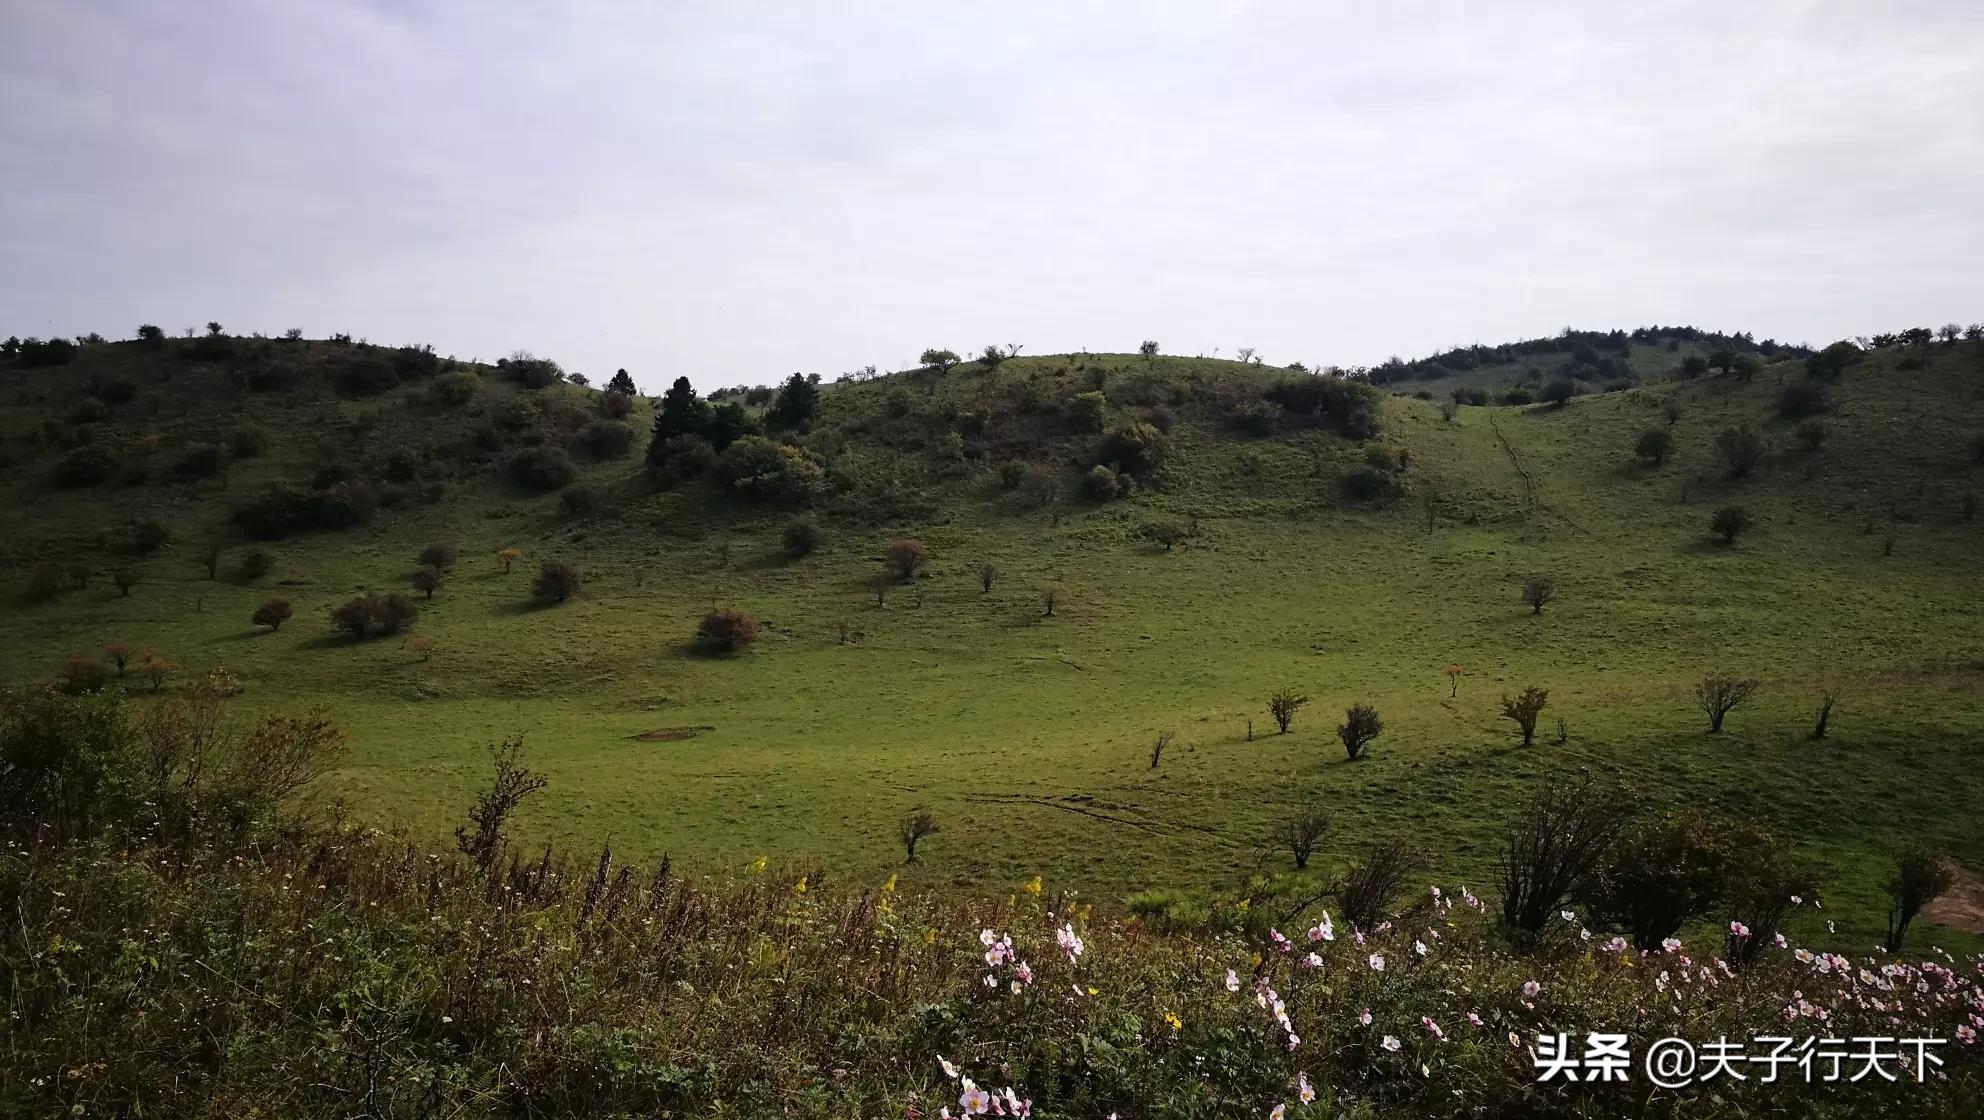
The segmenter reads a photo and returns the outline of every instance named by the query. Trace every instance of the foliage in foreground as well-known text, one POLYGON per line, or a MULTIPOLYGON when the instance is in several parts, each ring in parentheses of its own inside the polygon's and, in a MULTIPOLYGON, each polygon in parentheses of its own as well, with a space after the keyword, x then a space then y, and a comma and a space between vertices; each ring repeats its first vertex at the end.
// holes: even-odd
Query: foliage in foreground
POLYGON ((1265 1116, 1279 1104, 1291 1115, 1961 1116, 1984 1091, 1984 1062, 1960 1038, 1984 1007, 1975 963, 1819 956, 1772 943, 1745 968, 1678 942, 1648 954, 1582 937, 1578 916, 1558 916, 1531 947, 1508 949, 1471 893, 1428 890, 1368 932, 1335 927, 1327 914, 1269 915, 1267 900, 1231 933, 1165 937, 1029 885, 1003 902, 901 895, 887 884, 825 883, 818 868, 750 869, 720 883, 616 865, 605 850, 591 866, 512 855, 489 870, 395 835, 292 828, 249 849, 210 838, 162 846, 10 840, 0 852, 0 984, 11 1011, 0 1026, 0 1110, 10 1115, 557 1116, 683 1115, 930 1116, 980 1103, 963 1078, 1048 1116, 1265 1116), (1658 1038, 1932 1036, 1952 1039, 1928 1079, 1806 1085, 1797 1076, 1653 1091, 1637 1066, 1626 1085, 1536 1085, 1537 1034, 1626 1031, 1638 1052, 1658 1038))

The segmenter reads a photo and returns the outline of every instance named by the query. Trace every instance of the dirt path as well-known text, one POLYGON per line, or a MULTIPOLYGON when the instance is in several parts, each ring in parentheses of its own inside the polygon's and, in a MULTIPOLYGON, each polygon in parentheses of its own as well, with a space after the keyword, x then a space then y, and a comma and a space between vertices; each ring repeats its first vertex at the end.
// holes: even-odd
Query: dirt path
POLYGON ((1954 882, 1950 890, 1923 908, 1920 917, 1944 926, 1976 934, 1984 934, 1984 876, 1950 860, 1948 864, 1954 876, 1954 882))

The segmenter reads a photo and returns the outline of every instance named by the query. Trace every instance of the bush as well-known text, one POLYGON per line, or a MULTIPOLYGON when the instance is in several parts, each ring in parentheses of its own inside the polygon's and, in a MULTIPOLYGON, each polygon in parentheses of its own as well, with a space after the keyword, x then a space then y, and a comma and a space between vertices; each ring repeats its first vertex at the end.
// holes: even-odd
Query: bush
POLYGON ((1369 385, 1349 378, 1326 375, 1304 375, 1279 381, 1267 390, 1264 397, 1289 413, 1331 424, 1352 438, 1368 438, 1376 433, 1379 393, 1369 385))
POLYGON ((1532 391, 1524 387, 1518 386, 1503 391, 1499 397, 1500 403, 1507 406, 1521 406, 1528 405, 1534 402, 1535 396, 1532 391))
POLYGON ((1083 476, 1082 485, 1083 496, 1092 500, 1104 502, 1115 499, 1122 494, 1123 487, 1121 478, 1117 472, 1106 466, 1098 465, 1093 467, 1083 476))
POLYGON ((418 379, 431 376, 441 369, 441 360, 430 346, 407 346, 398 348, 391 352, 390 361, 397 376, 403 379, 418 379))
POLYGON ((800 556, 811 554, 819 548, 822 542, 822 534, 817 524, 806 518, 795 518, 785 525, 781 534, 781 542, 784 549, 793 555, 800 556))
POLYGON ((122 706, 104 696, 64 696, 47 689, 0 693, 0 771, 8 776, 0 785, 0 816, 26 831, 40 825, 61 834, 82 834, 115 807, 126 784, 120 771, 130 756, 128 723, 122 706))
POLYGON ((262 454, 267 448, 270 436, 266 429, 254 424, 239 424, 229 429, 226 438, 226 451, 232 457, 238 459, 254 458, 262 454))
POLYGON ((1517 723, 1523 737, 1522 741, 1524 746, 1532 745, 1536 724, 1541 711, 1547 704, 1548 690, 1529 685, 1522 693, 1513 698, 1504 694, 1501 700, 1501 712, 1503 717, 1517 723))
POLYGON ((1885 946, 1889 952, 1900 952, 1909 926, 1923 907, 1948 891, 1954 883, 1954 876, 1944 858, 1926 848, 1916 847, 1897 857, 1894 873, 1885 885, 1891 904, 1888 916, 1885 946))
POLYGON ((44 602, 54 599, 68 589, 68 582, 61 568, 54 564, 44 563, 36 566, 31 572, 23 593, 24 600, 31 602, 44 602))
POLYGON ((1400 491, 1400 485, 1394 473, 1381 468, 1365 464, 1353 468, 1343 476, 1340 485, 1344 494, 1353 500, 1367 502, 1389 501, 1397 497, 1400 491))
POLYGON ((1294 715, 1299 709, 1310 702, 1309 698, 1296 692, 1292 687, 1282 687, 1268 697, 1268 708, 1280 734, 1286 734, 1290 729, 1294 715))
POLYGON ((1484 406, 1488 405, 1490 401, 1490 395, 1485 388, 1474 386, 1463 386, 1452 389, 1451 396, 1455 403, 1461 405, 1484 406))
POLYGON ((1383 723, 1376 709, 1368 704, 1358 703, 1346 710, 1346 721, 1336 731, 1350 761, 1356 761, 1368 745, 1383 732, 1383 723))
POLYGON ((1505 830, 1498 863, 1504 921, 1513 929, 1534 935, 1542 931, 1572 889, 1587 878, 1602 861, 1628 815, 1621 798, 1610 791, 1600 791, 1589 781, 1546 783, 1505 830))
POLYGON ((410 576, 410 583, 414 590, 422 592, 426 599, 431 600, 436 591, 441 590, 445 583, 445 576, 441 569, 432 565, 423 565, 410 576))
POLYGON ((1028 466, 1018 489, 1022 500, 1037 507, 1043 507, 1057 500, 1060 492, 1060 481, 1055 471, 1049 467, 1037 464, 1028 466))
POLYGON ((649 455, 648 466, 658 483, 670 485, 699 476, 711 470, 717 460, 717 453, 708 441, 699 436, 690 435, 670 437, 655 451, 649 455))
POLYGON ((559 364, 552 360, 539 358, 522 351, 510 358, 499 360, 498 366, 506 375, 526 389, 540 390, 564 380, 565 374, 559 364))
POLYGON ((116 459, 109 449, 99 445, 90 444, 73 448, 56 461, 54 480, 59 487, 71 488, 95 485, 106 481, 116 469, 116 459))
POLYGON ((1751 527, 1751 519, 1746 509, 1736 505, 1720 507, 1712 516, 1710 527, 1713 533, 1721 537, 1725 544, 1733 544, 1737 536, 1751 527))
POLYGON ((565 489, 560 495, 560 506, 565 515, 572 517, 581 517, 593 512, 599 505, 599 495, 591 486, 580 484, 565 489))
POLYGON ((270 598, 257 607, 251 615, 251 622, 256 625, 268 627, 271 632, 279 630, 282 623, 292 616, 292 606, 285 598, 270 598))
POLYGON ((99 659, 71 653, 63 661, 58 669, 57 686, 66 695, 82 695, 101 691, 110 684, 110 668, 99 659))
POLYGON ((582 590, 583 578, 579 569, 570 563, 558 560, 547 560, 542 563, 532 586, 532 594, 540 601, 562 603, 582 590))
POLYGON ((538 447, 526 447, 512 458, 509 468, 511 476, 517 483, 529 489, 542 492, 559 489, 571 483, 577 475, 576 467, 564 453, 554 448, 538 447))
POLYGON ((416 558, 419 564, 433 567, 444 572, 452 570, 458 562, 459 553, 457 546, 451 543, 436 542, 423 547, 416 558))
POLYGON ((1808 451, 1817 451, 1823 446, 1830 434, 1829 426, 1822 420, 1815 417, 1801 422, 1794 432, 1801 443, 1808 451))
POLYGON ((1744 425, 1725 429, 1715 438, 1718 451, 1726 466, 1730 477, 1737 478, 1747 476, 1762 462, 1766 449, 1764 438, 1754 426, 1744 425))
POLYGON ((1787 383, 1780 392, 1777 403, 1777 411, 1782 418, 1791 419, 1817 415, 1826 412, 1829 407, 1828 395, 1825 386, 1818 382, 1806 380, 1787 383))
POLYGON ((474 372, 458 370, 438 379, 428 390, 429 399, 438 404, 453 407, 468 403, 479 391, 480 379, 474 372))
POLYGON ((1105 437, 1098 456, 1098 462, 1145 481, 1151 480, 1163 465, 1168 449, 1167 439, 1153 424, 1136 422, 1116 428, 1105 437))
POLYGON ((601 413, 609 419, 624 419, 632 414, 633 408, 633 399, 631 395, 613 391, 607 391, 598 398, 598 406, 601 413))
POLYGON ((1638 950, 1656 952, 1687 923, 1705 918, 1730 897, 1745 853, 1767 843, 1762 829, 1700 811, 1672 814, 1639 823, 1606 848, 1592 872, 1573 888, 1594 921, 1627 931, 1638 950))
POLYGON ((804 505, 824 489, 825 473, 816 459, 802 449, 757 436, 746 436, 733 443, 717 457, 712 470, 713 478, 741 499, 787 508, 804 505))
POLYGON ((1720 733, 1727 714, 1750 697, 1759 686, 1760 681, 1726 675, 1710 675, 1697 684, 1693 694, 1697 704, 1709 718, 1711 733, 1720 733))
POLYGON ((1666 428, 1661 426, 1648 427, 1641 433, 1635 445, 1636 456, 1641 460, 1656 466, 1662 465, 1672 450, 1673 444, 1672 433, 1666 428))
POLYGON ((1142 525, 1138 531, 1140 537, 1168 551, 1172 551, 1176 545, 1188 539, 1190 535, 1189 528, 1185 525, 1169 519, 1148 522, 1142 525))
POLYGON ((1341 915, 1354 930, 1375 930, 1394 909, 1397 901, 1411 887, 1423 864, 1422 856, 1407 844, 1393 840, 1372 841, 1332 889, 1341 915))
POLYGON ((167 526, 154 518, 143 518, 132 523, 128 530, 127 547, 132 554, 142 557, 151 555, 171 539, 171 534, 167 526))
POLYGON ((399 633, 411 625, 418 612, 409 597, 399 593, 380 594, 374 593, 353 598, 342 605, 331 609, 331 620, 333 628, 354 640, 399 633))
POLYGON ((1077 394, 1072 398, 1069 407, 1069 415, 1075 427, 1081 431, 1100 432, 1104 427, 1107 401, 1104 393, 1091 391, 1077 394))
POLYGON ((697 628, 694 639, 696 647, 704 652, 727 654, 737 652, 750 645, 757 635, 757 623, 750 614, 737 609, 725 609, 711 612, 703 616, 697 628))
POLYGON ((279 484, 234 510, 232 520, 251 536, 264 540, 276 540, 304 531, 337 531, 368 522, 378 509, 378 495, 370 485, 359 481, 342 481, 315 489, 279 484))
POLYGON ((587 426, 579 440, 587 454, 597 460, 609 460, 627 455, 631 450, 635 435, 634 429, 628 424, 611 420, 596 420, 587 426))
POLYGON ((1557 377, 1548 382, 1541 391, 1540 398, 1543 402, 1556 407, 1562 407, 1581 392, 1576 380, 1566 377, 1557 377))
POLYGON ((902 579, 908 580, 924 567, 928 559, 927 547, 918 539, 899 539, 891 542, 885 547, 884 560, 902 579))
POLYGON ((171 472, 175 477, 184 480, 197 480, 215 477, 224 471, 229 461, 228 450, 216 444, 198 443, 185 447, 172 465, 171 472))
POLYGON ((344 395, 352 397, 372 396, 389 391, 399 384, 400 378, 392 363, 383 356, 368 353, 354 356, 346 360, 334 377, 334 385, 344 395))

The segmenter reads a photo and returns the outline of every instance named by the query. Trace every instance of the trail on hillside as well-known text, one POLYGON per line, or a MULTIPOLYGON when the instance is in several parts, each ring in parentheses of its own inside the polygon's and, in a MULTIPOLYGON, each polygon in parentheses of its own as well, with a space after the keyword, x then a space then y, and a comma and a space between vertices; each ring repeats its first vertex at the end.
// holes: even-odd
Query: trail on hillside
POLYGON ((1492 411, 1487 414, 1491 429, 1505 454, 1522 481, 1524 490, 1525 518, 1539 510, 1558 519, 1575 531, 1586 536, 1597 536, 1561 511, 1541 501, 1537 495, 1538 485, 1536 479, 1527 468, 1514 446, 1500 427, 1492 411))

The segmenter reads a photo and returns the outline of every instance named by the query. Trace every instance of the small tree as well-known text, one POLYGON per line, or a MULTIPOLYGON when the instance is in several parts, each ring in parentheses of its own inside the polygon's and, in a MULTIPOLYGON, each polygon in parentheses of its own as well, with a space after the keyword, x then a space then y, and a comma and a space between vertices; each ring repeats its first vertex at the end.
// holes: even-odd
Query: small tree
POLYGON ((817 550, 821 543, 822 535, 817 524, 806 518, 795 518, 785 525, 781 534, 781 543, 786 551, 796 556, 802 556, 810 554, 817 550))
POLYGON ((1058 586, 1050 584, 1042 591, 1043 611, 1043 617, 1054 617, 1056 608, 1060 597, 1060 590, 1058 586))
POLYGON ((285 598, 270 598, 255 609, 251 616, 251 621, 256 625, 265 626, 272 632, 279 630, 283 622, 292 617, 292 606, 285 598))
POLYGON ((1766 448, 1763 436, 1753 425, 1726 428, 1716 438, 1716 446, 1731 478, 1740 478, 1749 475, 1762 461, 1766 448))
POLYGON ((986 345, 978 359, 988 372, 995 370, 1009 356, 996 345, 986 345))
POLYGON ((524 557, 519 549, 512 547, 502 548, 496 555, 496 559, 503 565, 503 571, 506 575, 511 572, 514 563, 524 557))
POLYGON ((458 559, 458 548, 452 543, 433 543, 423 548, 417 558, 420 565, 432 567, 443 573, 450 572, 456 566, 458 559))
POLYGON ((122 641, 114 641, 103 645, 103 652, 105 659, 114 665, 116 669, 117 676, 121 678, 126 674, 128 664, 134 652, 129 643, 122 641))
POLYGON ((424 663, 430 660, 435 643, 432 639, 424 635, 410 635, 407 641, 407 648, 419 656, 420 660, 424 663))
POLYGON ((1270 713, 1278 728, 1278 732, 1284 734, 1289 731, 1296 711, 1310 702, 1310 698, 1300 694, 1290 687, 1283 687, 1270 695, 1267 702, 1270 713))
POLYGON ((942 831, 934 815, 929 809, 918 808, 909 813, 899 825, 899 839, 903 846, 906 854, 906 862, 914 862, 916 858, 916 850, 920 841, 926 837, 942 831))
POLYGON ((1521 596, 1524 603, 1532 607, 1533 614, 1540 614, 1544 606, 1556 598, 1554 583, 1549 577, 1535 576, 1524 581, 1521 596))
POLYGON ((1730 505, 1719 508, 1712 517, 1710 527, 1715 534, 1721 537, 1725 545, 1733 545, 1737 536, 1747 530, 1751 525, 1750 516, 1744 506, 1730 505))
POLYGON ((1639 459, 1655 466, 1661 466, 1673 449, 1673 436, 1665 426, 1653 426, 1642 432, 1635 445, 1635 453, 1639 459))
POLYGON ((1444 675, 1450 680, 1450 698, 1457 697, 1458 680, 1466 673, 1464 667, 1458 664, 1449 664, 1443 671, 1444 675))
POLYGON ((1371 704, 1358 703, 1346 710, 1346 721, 1336 731, 1350 761, 1355 761, 1360 757, 1367 745, 1382 733, 1383 725, 1378 712, 1371 704))
POLYGON ((210 541, 202 553, 202 565, 210 581, 216 579, 222 558, 222 550, 218 542, 210 541))
POLYGON ((1418 873, 1424 862, 1422 855, 1414 848, 1398 840, 1379 840, 1371 843, 1333 888, 1341 915, 1352 928, 1360 930, 1374 929, 1393 910, 1397 900, 1408 887, 1409 880, 1418 873))
POLYGON ((1533 935, 1540 932, 1573 887, 1594 870, 1626 820, 1627 812, 1619 798, 1586 780, 1574 783, 1552 782, 1544 784, 1524 809, 1506 827, 1498 862, 1503 917, 1510 927, 1533 935))
POLYGON ((136 569, 128 567, 121 567, 112 572, 112 582, 118 589, 121 597, 128 597, 131 589, 140 582, 140 575, 136 569))
POLYGON ((1698 705, 1710 719, 1709 733, 1721 732, 1726 715, 1750 696, 1760 684, 1757 680, 1723 675, 1711 675, 1703 679, 1694 689, 1694 696, 1698 705))
POLYGON ((989 594, 1000 572, 996 566, 990 563, 984 563, 979 570, 979 578, 982 593, 989 594))
POLYGON ((904 580, 910 579, 927 564, 928 553, 923 543, 917 539, 899 539, 889 543, 885 549, 885 562, 904 580))
POLYGON ((1636 949, 1654 952, 1686 923, 1705 917, 1727 896, 1743 851, 1762 842, 1761 829, 1695 810, 1644 821, 1626 830, 1586 880, 1573 888, 1597 921, 1629 931, 1636 949))
POLYGON ((961 360, 955 352, 945 349, 931 348, 925 350, 919 357, 919 361, 923 366, 936 369, 939 374, 944 374, 957 365, 961 360))
POLYGON ((1502 716, 1517 723, 1522 733, 1524 746, 1531 746, 1539 714, 1547 704, 1548 690, 1529 685, 1522 693, 1513 698, 1504 694, 1501 702, 1502 716))
POLYGON ((493 772, 489 786, 481 793, 468 811, 469 825, 455 828, 457 848, 486 873, 499 855, 506 840, 505 825, 525 799, 547 786, 548 780, 522 763, 523 736, 514 735, 489 748, 493 772))
POLYGON ((1281 830, 1282 841, 1289 850, 1297 870, 1305 869, 1318 842, 1327 829, 1327 821, 1321 810, 1312 805, 1299 810, 1284 821, 1281 830))
POLYGON ((149 681, 153 692, 158 692, 162 686, 164 679, 177 668, 175 664, 162 656, 155 647, 145 647, 139 655, 137 665, 138 671, 149 681))
POLYGON ((1153 743, 1150 753, 1149 768, 1154 770, 1159 767, 1163 751, 1171 742, 1175 735, 1174 731, 1166 730, 1159 733, 1153 743))
POLYGON ((749 613, 735 609, 724 609, 710 612, 701 619, 695 634, 695 643, 698 649, 711 653, 726 654, 737 652, 749 646, 757 636, 757 623, 749 613))
POLYGON ((1810 738, 1814 740, 1821 740, 1827 737, 1830 717, 1836 704, 1837 694, 1827 689, 1821 696, 1820 704, 1810 738))
POLYGON ((538 574, 533 581, 533 595, 541 601, 563 603, 581 590, 583 582, 582 574, 577 567, 561 560, 547 560, 542 563, 538 574))
POLYGON ((1167 551, 1172 551, 1177 543, 1188 539, 1189 532, 1185 525, 1170 520, 1146 522, 1138 531, 1142 537, 1167 551))
POLYGON ((410 578, 411 587, 423 593, 426 599, 431 600, 435 592, 443 587, 445 578, 441 568, 428 563, 414 572, 410 578))
POLYGON ((1158 355, 1159 347, 1157 340, 1145 340, 1138 346, 1138 353, 1150 362, 1158 355))
POLYGON ((58 669, 57 686, 60 691, 69 695, 83 695, 100 691, 109 685, 110 671, 99 659, 72 653, 63 660, 58 669))
POLYGON ((1899 952, 1909 926, 1925 905, 1947 892, 1954 883, 1953 874, 1941 857, 1925 848, 1917 847, 1901 854, 1897 859, 1894 873, 1885 886, 1890 899, 1885 946, 1889 952, 1899 952))

